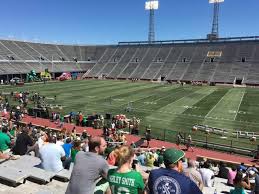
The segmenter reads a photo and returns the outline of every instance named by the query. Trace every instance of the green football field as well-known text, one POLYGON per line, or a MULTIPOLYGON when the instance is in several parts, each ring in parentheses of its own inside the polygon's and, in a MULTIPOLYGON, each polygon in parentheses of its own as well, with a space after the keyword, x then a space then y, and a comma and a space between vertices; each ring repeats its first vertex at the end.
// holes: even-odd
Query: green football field
MULTIPOLYGON (((72 111, 81 111, 86 114, 99 113, 103 114, 107 113, 118 114, 126 114, 128 118, 137 117, 141 119, 141 126, 142 132, 150 124, 153 136, 162 139, 174 141, 175 135, 174 131, 180 131, 192 134, 193 138, 205 140, 206 135, 200 132, 191 132, 192 126, 196 124, 202 124, 214 127, 223 128, 232 131, 239 130, 258 132, 259 126, 259 89, 249 88, 244 88, 197 86, 163 85, 158 83, 142 82, 117 81, 107 80, 77 80, 75 81, 53 82, 45 84, 41 83, 26 85, 22 87, 18 87, 10 86, 1 88, 1 92, 18 91, 36 91, 48 98, 53 98, 56 94, 57 98, 55 103, 64 106, 63 113, 68 113, 72 111), (133 111, 129 112, 124 111, 127 107, 131 107, 133 111)), ((254 148, 255 144, 246 139, 239 139, 237 140, 229 134, 223 139, 214 135, 209 135, 209 141, 218 142, 225 144, 229 144, 230 140, 233 140, 233 145, 249 147, 254 148)), ((47 103, 54 103, 52 99, 47 103)))

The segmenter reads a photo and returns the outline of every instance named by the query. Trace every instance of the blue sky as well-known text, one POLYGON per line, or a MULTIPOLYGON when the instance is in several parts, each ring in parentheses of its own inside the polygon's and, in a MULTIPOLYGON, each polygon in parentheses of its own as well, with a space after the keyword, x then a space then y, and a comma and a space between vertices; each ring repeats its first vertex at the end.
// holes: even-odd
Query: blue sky
MULTIPOLYGON (((37 40, 41 42, 58 42, 70 44, 115 44, 120 41, 147 40, 148 28, 148 12, 144 10, 145 0, 47 0, 1 0, 0 23, 0 38, 13 38, 21 40, 37 40)), ((213 6, 206 0, 160 0, 160 8, 155 12, 156 20, 156 40, 188 39, 191 38, 204 38, 211 29, 212 16, 213 6)), ((220 37, 259 35, 259 0, 225 0, 220 9, 220 37)))

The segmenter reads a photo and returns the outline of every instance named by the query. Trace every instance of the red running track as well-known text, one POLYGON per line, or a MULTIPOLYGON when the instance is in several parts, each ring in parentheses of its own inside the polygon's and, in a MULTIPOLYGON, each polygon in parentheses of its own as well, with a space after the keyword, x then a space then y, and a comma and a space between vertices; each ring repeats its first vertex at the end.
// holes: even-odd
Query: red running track
MULTIPOLYGON (((196 159, 198 157, 204 157, 214 159, 219 161, 223 161, 231 163, 235 163, 239 164, 243 162, 247 165, 253 165, 253 164, 259 167, 259 163, 254 162, 252 158, 251 157, 247 157, 231 154, 220 152, 204 149, 195 147, 193 153, 190 149, 190 151, 185 151, 187 159, 188 158, 196 159)), ((31 123, 35 125, 46 126, 54 129, 59 130, 58 125, 51 121, 47 119, 37 118, 26 116, 27 117, 23 118, 23 122, 28 123, 32 122, 31 123)), ((175 144, 158 140, 151 139, 150 143, 150 147, 155 147, 160 148, 163 146, 167 148, 171 148, 172 147, 181 149, 185 149, 185 145, 181 145, 180 148, 175 144)), ((101 129, 94 129, 91 127, 82 127, 76 126, 76 132, 78 133, 82 133, 85 129, 90 135, 95 136, 99 136, 103 133, 101 129)), ((135 142, 141 139, 140 138, 140 137, 132 135, 126 135, 128 143, 135 142)), ((71 131, 75 125, 69 123, 65 123, 64 126, 67 130, 71 131)))

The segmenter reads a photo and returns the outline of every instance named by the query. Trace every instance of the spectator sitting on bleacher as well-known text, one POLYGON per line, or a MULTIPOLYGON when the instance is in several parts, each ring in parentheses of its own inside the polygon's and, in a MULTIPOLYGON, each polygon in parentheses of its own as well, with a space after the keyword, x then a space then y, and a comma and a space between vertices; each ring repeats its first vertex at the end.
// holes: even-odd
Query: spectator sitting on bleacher
POLYGON ((108 164, 113 166, 117 165, 116 161, 117 163, 118 154, 119 146, 118 146, 110 152, 107 157, 107 160, 108 164))
POLYGON ((126 142, 126 136, 122 133, 120 132, 118 135, 118 142, 122 142, 122 143, 126 144, 127 140, 126 142))
POLYGON ((138 154, 137 157, 138 160, 141 165, 144 166, 145 164, 146 156, 145 158, 145 153, 142 149, 138 154))
POLYGON ((47 171, 58 172, 62 170, 63 169, 62 160, 65 160, 65 153, 64 149, 60 146, 55 144, 56 142, 56 138, 50 135, 49 134, 47 141, 49 143, 44 144, 40 149, 39 151, 40 155, 41 163, 40 167, 47 171))
POLYGON ((71 156, 71 150, 73 146, 70 136, 69 138, 68 136, 65 142, 62 147, 64 149, 65 153, 65 160, 63 160, 63 165, 65 169, 69 169, 71 161, 72 161, 71 156))
POLYGON ((155 158, 154 154, 150 151, 146 153, 145 161, 145 165, 148 167, 149 167, 153 168, 154 166, 155 158))
POLYGON ((107 177, 107 173, 109 168, 107 162, 105 161, 101 155, 103 155, 106 148, 106 142, 103 138, 99 137, 94 137, 89 139, 89 152, 85 152, 81 151, 76 154, 76 157, 74 165, 69 184, 68 185, 66 192, 66 194, 90 194, 94 193, 95 186, 95 182, 100 176, 105 178, 107 177))
POLYGON ((133 149, 138 147, 136 145, 133 141, 132 141, 130 145, 132 149, 133 147, 133 149))
POLYGON ((212 170, 208 169, 210 168, 210 165, 208 161, 206 161, 203 166, 199 171, 201 174, 204 186, 207 187, 212 187, 213 185, 213 181, 215 176, 212 170))
POLYGON ((71 149, 73 146, 72 141, 70 137, 67 137, 64 144, 62 146, 65 152, 66 158, 69 158, 71 154, 71 149))
POLYGON ((230 169, 229 170, 228 175, 228 179, 227 184, 230 186, 234 186, 234 180, 236 176, 237 172, 236 167, 234 166, 230 169))
POLYGON ((251 172, 252 170, 252 174, 254 171, 254 173, 258 173, 258 171, 256 167, 255 166, 254 164, 252 167, 248 167, 247 172, 251 172))
POLYGON ((63 146, 64 145, 64 141, 62 137, 62 135, 58 135, 57 138, 56 144, 60 146, 63 146))
MULTIPOLYGON (((220 167, 219 169, 219 165, 216 161, 212 162, 214 161, 211 161, 211 165, 210 168, 213 172, 215 176, 218 176, 219 175, 220 167)), ((228 168, 226 172, 227 174, 228 172, 228 168)))
POLYGON ((40 135, 37 141, 37 144, 39 149, 44 145, 48 143, 48 136, 45 132, 41 131, 40 130, 40 135))
POLYGON ((13 127, 12 122, 13 121, 9 121, 8 129, 7 134, 10 138, 10 139, 14 139, 16 136, 16 127, 13 127))
POLYGON ((82 139, 80 140, 84 140, 84 139, 88 138, 88 135, 86 130, 84 130, 81 134, 80 138, 82 139))
POLYGON ((249 178, 247 174, 243 174, 242 172, 238 171, 234 180, 234 186, 235 188, 230 191, 230 194, 246 194, 245 189, 249 189, 251 188, 249 178))
POLYGON ((22 132, 22 133, 18 135, 16 140, 15 145, 13 148, 13 153, 16 155, 24 155, 26 154, 28 150, 28 146, 33 146, 33 142, 32 139, 29 134, 29 128, 27 127, 23 127, 22 132))
POLYGON ((156 162, 158 158, 158 152, 157 154, 158 150, 159 149, 152 149, 151 151, 155 159, 156 162))
POLYGON ((13 124, 9 131, 10 135, 14 138, 18 137, 17 136, 17 125, 15 125, 13 124))
POLYGON ((25 154, 30 154, 30 152, 34 151, 34 156, 36 157, 40 157, 39 154, 39 150, 43 145, 47 143, 47 140, 48 138, 46 133, 40 130, 38 132, 37 129, 33 129, 33 133, 30 134, 30 136, 33 140, 35 142, 32 146, 28 146, 27 153, 25 154))
POLYGON ((73 143, 73 146, 71 150, 71 157, 73 164, 75 162, 75 158, 77 153, 81 150, 81 142, 79 140, 75 140, 73 143))
POLYGON ((9 128, 9 124, 7 118, 3 117, 5 118, 2 118, 2 125, 1 123, 2 127, 6 127, 9 128))
POLYGON ((134 156, 134 152, 133 149, 128 146, 121 146, 118 150, 118 156, 117 160, 118 164, 118 169, 113 169, 109 170, 108 175, 108 179, 112 192, 112 193, 116 194, 123 193, 130 193, 134 194, 139 193, 143 193, 144 189, 144 184, 143 179, 141 174, 135 170, 132 169, 132 165, 134 156))
POLYGON ((158 149, 156 153, 157 154, 157 158, 154 165, 158 167, 159 167, 164 163, 163 154, 165 150, 165 148, 163 145, 162 149, 158 149))
POLYGON ((10 151, 11 141, 10 137, 7 134, 8 128, 6 127, 2 127, 2 131, 0 131, 0 152, 5 153, 6 153, 10 151))
POLYGON ((76 140, 77 138, 76 131, 76 127, 74 126, 71 132, 71 136, 72 140, 76 140))
POLYGON ((227 179, 228 178, 228 174, 229 170, 227 167, 226 163, 220 161, 219 167, 219 171, 218 176, 221 178, 227 179))
POLYGON ((185 156, 183 159, 182 157, 182 162, 183 170, 187 168, 188 168, 188 160, 185 156))
POLYGON ((89 151, 89 139, 91 137, 86 138, 82 140, 81 141, 81 145, 82 151, 87 152, 89 151))
POLYGON ((188 166, 185 170, 184 168, 184 174, 189 177, 190 177, 190 179, 200 188, 201 192, 203 188, 203 183, 202 178, 200 172, 195 168, 197 167, 195 161, 190 159, 188 161, 188 166))
POLYGON ((247 168, 244 164, 243 161, 237 168, 238 171, 242 172, 246 172, 247 168))
POLYGON ((254 194, 259 194, 259 175, 257 172, 256 174, 255 181, 254 194))
POLYGON ((181 159, 183 158, 185 154, 183 151, 175 149, 171 148, 173 149, 167 149, 164 153, 164 163, 166 167, 167 168, 162 168, 156 169, 151 171, 149 177, 148 184, 149 194, 172 193, 173 190, 175 192, 173 193, 182 194, 202 194, 202 193, 196 184, 188 177, 181 173, 182 171, 182 163, 181 159))

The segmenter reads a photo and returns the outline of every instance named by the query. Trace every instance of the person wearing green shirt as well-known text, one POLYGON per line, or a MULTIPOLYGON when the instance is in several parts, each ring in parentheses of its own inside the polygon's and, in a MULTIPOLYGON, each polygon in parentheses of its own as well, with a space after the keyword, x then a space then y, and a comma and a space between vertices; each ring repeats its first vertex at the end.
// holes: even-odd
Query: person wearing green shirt
POLYGON ((16 137, 16 127, 14 125, 10 131, 9 131, 12 137, 16 137))
POLYGON ((3 127, 1 132, 0 130, 0 152, 4 152, 3 153, 7 151, 9 148, 11 144, 11 142, 10 138, 7 134, 8 129, 6 128, 8 127, 4 127, 3 127))
POLYGON ((73 144, 73 146, 71 150, 71 158, 73 163, 74 163, 76 155, 80 150, 81 142, 79 141, 74 141, 73 144))
POLYGON ((111 189, 112 193, 121 194, 139 194, 144 192, 144 182, 142 177, 140 173, 132 169, 132 165, 134 156, 134 152, 132 148, 128 146, 121 146, 118 150, 118 159, 117 157, 118 168, 116 169, 112 169, 108 171, 108 179, 111 189))
POLYGON ((157 151, 158 157, 156 163, 159 168, 164 162, 163 154, 165 150, 165 148, 163 145, 162 149, 157 151))
POLYGON ((137 148, 136 144, 133 142, 129 145, 133 148, 137 148))
POLYGON ((87 126, 87 117, 85 116, 83 117, 82 126, 85 127, 87 126))

